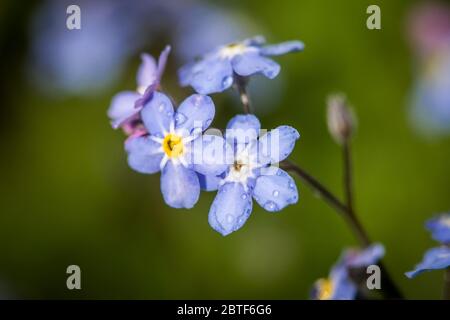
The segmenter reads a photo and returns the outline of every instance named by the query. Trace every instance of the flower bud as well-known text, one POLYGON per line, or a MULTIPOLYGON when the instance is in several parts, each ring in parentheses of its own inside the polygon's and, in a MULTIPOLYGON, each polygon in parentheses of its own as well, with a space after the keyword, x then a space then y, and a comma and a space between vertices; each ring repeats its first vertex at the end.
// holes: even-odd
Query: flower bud
POLYGON ((355 119, 353 113, 347 104, 345 96, 341 95, 333 95, 328 98, 327 105, 327 119, 329 131, 331 135, 335 140, 338 144, 342 144, 349 140, 351 136, 354 131, 355 125, 355 119))

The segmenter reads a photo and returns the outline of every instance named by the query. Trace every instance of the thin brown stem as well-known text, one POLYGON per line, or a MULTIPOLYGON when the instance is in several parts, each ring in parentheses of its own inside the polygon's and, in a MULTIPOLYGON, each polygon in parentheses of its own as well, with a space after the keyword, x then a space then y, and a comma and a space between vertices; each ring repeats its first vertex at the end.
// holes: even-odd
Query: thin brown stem
MULTIPOLYGON (((331 192, 316 179, 299 166, 290 161, 286 160, 280 163, 280 167, 288 171, 296 173, 302 181, 303 181, 326 202, 332 207, 340 213, 354 233, 362 247, 368 247, 371 243, 370 238, 352 210, 350 210, 346 204, 344 204, 331 192)), ((402 295, 393 281, 393 280, 382 263, 380 261, 379 265, 383 273, 382 282, 383 293, 387 299, 403 299, 402 295)))
MULTIPOLYGON (((347 138, 343 143, 342 148, 343 152, 344 174, 344 183, 346 206, 348 210, 347 214, 345 215, 348 222, 356 232, 355 232, 362 246, 367 247, 371 244, 370 239, 361 224, 355 212, 353 196, 353 185, 352 162, 350 142, 350 138, 347 138)), ((386 268, 380 260, 379 265, 383 273, 382 282, 382 286, 384 289, 384 293, 387 298, 396 299, 400 298, 401 294, 399 290, 396 286, 386 268)))
POLYGON ((312 190, 332 207, 340 213, 345 215, 347 211, 347 207, 335 196, 325 187, 316 179, 299 166, 288 160, 285 160, 280 163, 281 168, 287 171, 291 171, 297 174, 301 180, 309 186, 312 190))
POLYGON ((342 148, 343 152, 344 174, 344 179, 345 197, 346 203, 349 211, 354 212, 353 197, 353 191, 352 170, 351 149, 350 145, 350 141, 348 138, 343 144, 342 148))
POLYGON ((296 173, 299 177, 304 182, 319 196, 327 203, 341 214, 351 228, 353 232, 358 239, 362 246, 366 247, 371 244, 369 237, 360 223, 356 218, 353 213, 351 213, 345 204, 341 202, 338 198, 316 179, 299 166, 290 161, 286 160, 279 164, 284 169, 296 173))
POLYGON ((248 80, 244 77, 234 74, 234 81, 235 85, 240 97, 241 102, 243 106, 243 110, 245 114, 247 114, 251 113, 251 107, 250 98, 247 89, 248 80))

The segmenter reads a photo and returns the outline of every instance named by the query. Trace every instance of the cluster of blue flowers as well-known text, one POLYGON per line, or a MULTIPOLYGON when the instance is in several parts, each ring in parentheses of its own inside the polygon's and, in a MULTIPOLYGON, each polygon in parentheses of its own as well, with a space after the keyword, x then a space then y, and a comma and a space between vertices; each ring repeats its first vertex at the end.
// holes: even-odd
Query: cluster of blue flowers
POLYGON ((129 166, 138 172, 146 174, 161 172, 161 190, 165 203, 174 208, 192 208, 197 202, 201 191, 218 191, 209 213, 210 226, 224 236, 241 228, 251 214, 253 199, 267 211, 275 212, 298 201, 298 192, 294 180, 276 164, 287 158, 292 151, 299 136, 298 130, 288 126, 280 126, 262 135, 259 118, 251 114, 236 115, 229 121, 223 137, 208 130, 214 118, 215 108, 213 101, 207 94, 222 92, 240 80, 247 81, 250 76, 260 74, 272 79, 278 75, 281 66, 267 57, 302 50, 304 45, 297 40, 274 45, 265 45, 263 37, 256 37, 239 42, 226 45, 204 55, 197 61, 181 68, 179 72, 181 86, 192 86, 197 93, 188 97, 175 109, 170 97, 161 91, 161 79, 170 50, 169 46, 164 49, 157 62, 152 56, 144 54, 137 75, 137 90, 120 92, 113 99, 108 112, 113 128, 122 128, 128 137, 125 143, 129 166))

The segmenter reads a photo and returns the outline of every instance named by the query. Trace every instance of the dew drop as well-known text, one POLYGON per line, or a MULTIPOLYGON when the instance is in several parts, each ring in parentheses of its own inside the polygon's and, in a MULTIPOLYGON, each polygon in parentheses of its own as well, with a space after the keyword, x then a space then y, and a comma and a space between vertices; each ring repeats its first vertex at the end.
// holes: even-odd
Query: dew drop
POLYGON ((288 186, 290 187, 288 188, 295 190, 295 186, 294 182, 290 181, 288 186))
POLYGON ((232 223, 234 219, 234 217, 230 214, 229 213, 226 217, 226 222, 228 223, 232 223))
POLYGON ((232 84, 233 80, 232 76, 227 76, 223 78, 222 83, 222 87, 223 89, 227 88, 232 84))
POLYGON ((278 190, 274 190, 272 194, 274 197, 278 197, 279 195, 279 191, 278 190))
POLYGON ((278 207, 277 206, 275 202, 271 201, 267 201, 264 205, 264 208, 269 211, 273 211, 277 210, 278 207))
POLYGON ((164 111, 165 107, 165 103, 161 103, 158 108, 159 111, 162 112, 164 111))
POLYGON ((182 113, 177 113, 175 117, 176 126, 177 125, 181 125, 185 123, 187 119, 187 117, 182 113))
POLYGON ((203 100, 203 96, 201 95, 196 95, 193 100, 194 100, 193 103, 195 107, 199 107, 201 104, 203 100))
POLYGON ((243 193, 241 196, 241 199, 245 200, 245 198, 246 200, 248 196, 247 195, 247 194, 243 193))

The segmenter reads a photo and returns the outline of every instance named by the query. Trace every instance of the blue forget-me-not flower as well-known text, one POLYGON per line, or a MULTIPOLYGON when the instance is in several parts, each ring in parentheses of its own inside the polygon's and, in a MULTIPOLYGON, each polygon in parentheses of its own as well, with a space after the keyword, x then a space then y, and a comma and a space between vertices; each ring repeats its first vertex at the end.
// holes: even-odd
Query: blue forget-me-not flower
POLYGON ((450 214, 446 213, 429 220, 426 223, 426 228, 430 231, 433 238, 434 239, 442 243, 442 246, 429 249, 425 254, 421 262, 415 266, 414 270, 405 273, 406 277, 412 278, 426 271, 441 269, 444 269, 450 266, 450 214))
POLYGON ((182 86, 192 86, 198 93, 205 94, 209 94, 223 91, 229 88, 234 82, 236 76, 247 77, 256 74, 261 74, 268 78, 272 79, 276 77, 280 70, 280 66, 268 57, 302 50, 304 46, 302 42, 298 41, 289 41, 274 45, 264 45, 265 41, 263 37, 258 36, 253 38, 219 47, 211 52, 202 56, 199 61, 188 64, 179 70, 179 78, 182 86))
POLYGON ((158 62, 150 55, 145 53, 141 55, 142 62, 139 67, 136 78, 137 82, 137 87, 136 91, 126 91, 120 92, 113 97, 108 113, 112 123, 113 128, 122 127, 125 132, 130 135, 136 133, 143 134, 145 131, 141 123, 139 114, 145 103, 152 97, 153 93, 159 88, 161 79, 171 47, 167 45, 158 58, 158 62))
POLYGON ((192 95, 182 102, 176 112, 169 98, 165 95, 156 91, 153 96, 144 106, 141 112, 142 121, 149 135, 130 138, 125 142, 125 148, 128 154, 128 162, 131 168, 141 173, 151 174, 161 171, 161 192, 166 203, 170 206, 176 208, 192 208, 199 198, 201 183, 205 185, 205 179, 200 179, 198 173, 201 177, 210 176, 216 176, 225 170, 226 166, 220 157, 216 158, 203 159, 202 148, 204 143, 209 144, 213 142, 221 146, 224 145, 223 138, 216 136, 211 139, 203 139, 202 132, 208 128, 214 118, 215 110, 214 104, 210 97, 197 94, 192 95), (200 160, 194 161, 197 156, 200 160))
POLYGON ((319 300, 354 300, 358 292, 359 280, 352 276, 352 272, 365 268, 370 265, 375 264, 385 255, 384 247, 380 244, 374 244, 363 250, 351 249, 346 249, 337 262, 332 268, 330 272, 329 277, 317 280, 311 292, 311 298, 319 300))
POLYGON ((221 176, 218 187, 218 192, 209 211, 209 222, 212 228, 225 236, 241 228, 249 217, 252 210, 253 199, 268 212, 276 212, 282 210, 285 206, 298 202, 298 192, 294 180, 283 170, 272 165, 285 159, 292 151, 299 136, 297 130, 288 126, 280 126, 258 138, 260 130, 260 123, 255 115, 237 115, 230 120, 227 126, 225 139, 232 149, 232 159, 228 164, 221 176))

